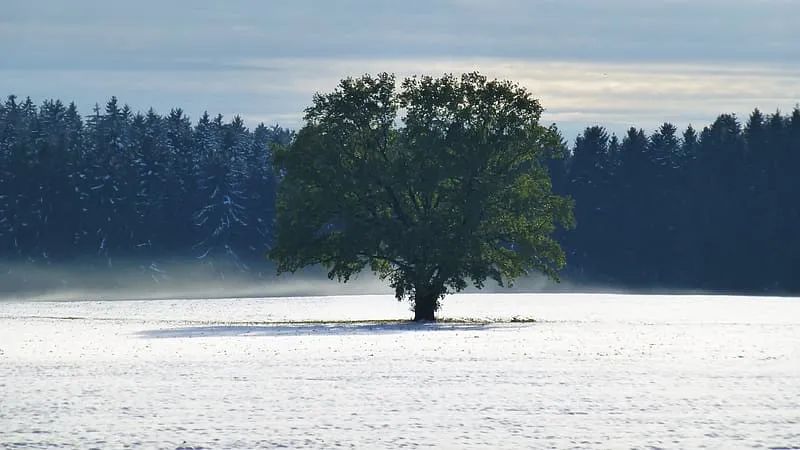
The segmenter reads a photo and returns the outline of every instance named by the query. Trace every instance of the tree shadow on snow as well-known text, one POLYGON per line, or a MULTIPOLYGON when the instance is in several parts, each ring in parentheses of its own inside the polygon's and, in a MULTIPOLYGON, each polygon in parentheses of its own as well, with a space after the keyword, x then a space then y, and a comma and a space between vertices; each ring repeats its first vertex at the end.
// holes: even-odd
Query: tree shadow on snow
POLYGON ((233 337, 284 336, 303 336, 370 335, 393 334, 412 332, 470 331, 481 331, 499 327, 497 324, 470 324, 397 322, 399 323, 316 323, 312 324, 300 323, 295 324, 251 325, 224 325, 196 326, 148 330, 137 333, 139 337, 152 339, 169 338, 233 337))

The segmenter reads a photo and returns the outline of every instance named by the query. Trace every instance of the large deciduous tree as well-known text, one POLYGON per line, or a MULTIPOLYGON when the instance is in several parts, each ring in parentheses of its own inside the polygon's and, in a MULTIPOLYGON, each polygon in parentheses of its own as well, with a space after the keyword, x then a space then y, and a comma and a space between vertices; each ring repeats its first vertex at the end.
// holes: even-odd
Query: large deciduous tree
POLYGON ((503 285, 534 270, 557 279, 557 272, 565 263, 564 253, 552 236, 557 226, 572 225, 571 201, 553 194, 544 159, 560 153, 561 140, 555 129, 539 125, 542 108, 527 90, 509 81, 490 80, 476 72, 460 76, 406 78, 398 87, 392 74, 344 79, 332 93, 316 95, 305 116, 306 123, 292 144, 276 151, 276 165, 282 178, 277 201, 277 241, 271 252, 280 272, 293 271, 309 265, 321 264, 327 268, 329 277, 345 281, 367 267, 391 283, 398 299, 411 299, 416 320, 433 320, 443 295, 465 289, 470 282, 480 289, 489 278, 503 285))

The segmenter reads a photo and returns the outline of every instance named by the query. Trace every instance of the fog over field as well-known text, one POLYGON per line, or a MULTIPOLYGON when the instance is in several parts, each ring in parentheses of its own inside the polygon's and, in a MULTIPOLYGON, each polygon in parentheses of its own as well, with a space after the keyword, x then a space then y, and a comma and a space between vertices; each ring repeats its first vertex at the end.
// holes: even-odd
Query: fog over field
MULTIPOLYGON (((387 283, 366 272, 346 283, 328 279, 323 268, 313 268, 293 274, 276 275, 273 265, 264 263, 260 270, 237 271, 223 265, 206 265, 176 261, 157 263, 130 260, 115 262, 113 270, 106 267, 99 270, 95 264, 79 263, 56 265, 18 264, 0 263, 0 301, 43 301, 193 299, 350 295, 355 294, 393 294, 387 283)), ((510 287, 500 287, 493 283, 488 284, 482 291, 502 293, 579 290, 588 291, 615 291, 610 286, 577 286, 569 282, 557 283, 536 274, 518 280, 510 287)), ((473 288, 468 288, 466 292, 478 292, 473 288)))
POLYGON ((134 300, 176 298, 266 297, 293 295, 359 294, 375 294, 391 292, 387 286, 367 273, 347 285, 330 280, 319 270, 311 270, 297 274, 278 277, 270 266, 264 265, 270 270, 256 271, 242 271, 230 270, 219 272, 220 266, 181 263, 159 263, 123 261, 115 264, 113 271, 106 268, 99 270, 91 264, 54 265, 50 266, 15 264, 0 265, 0 300, 134 300))

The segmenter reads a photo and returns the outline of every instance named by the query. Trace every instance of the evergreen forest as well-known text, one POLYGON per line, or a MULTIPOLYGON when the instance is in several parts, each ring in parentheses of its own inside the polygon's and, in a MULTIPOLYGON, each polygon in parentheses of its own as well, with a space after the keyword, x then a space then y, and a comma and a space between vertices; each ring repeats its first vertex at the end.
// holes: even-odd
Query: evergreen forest
MULTIPOLYGON (((152 110, 137 113, 113 98, 83 118, 75 105, 51 99, 39 105, 10 95, 0 106, 0 259, 5 262, 44 266, 82 261, 106 268, 129 259, 147 261, 146 270, 158 271, 159 261, 176 259, 198 264, 216 264, 228 270, 272 273, 265 256, 273 239, 276 189, 280 177, 271 166, 273 145, 288 145, 295 135, 289 129, 261 124, 249 130, 239 116, 228 120, 205 113, 195 123, 177 107, 164 116, 152 110)), ((563 156, 547 162, 555 191, 574 199, 577 228, 559 232, 558 237, 568 257, 564 280, 616 288, 664 290, 697 290, 778 294, 800 292, 800 176, 800 107, 787 114, 754 112, 745 120, 725 113, 703 129, 680 129, 667 122, 650 134, 635 127, 618 137, 599 126, 587 127, 572 144, 565 143, 557 152, 563 156)))

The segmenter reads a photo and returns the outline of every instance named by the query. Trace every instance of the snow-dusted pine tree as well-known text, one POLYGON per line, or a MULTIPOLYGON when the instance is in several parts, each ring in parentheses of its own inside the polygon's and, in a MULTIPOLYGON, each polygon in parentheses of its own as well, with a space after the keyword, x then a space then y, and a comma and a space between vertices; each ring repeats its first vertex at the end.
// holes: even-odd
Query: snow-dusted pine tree
POLYGON ((251 142, 250 135, 241 118, 237 116, 228 124, 223 123, 221 114, 212 121, 205 114, 196 127, 195 137, 200 157, 198 185, 199 197, 203 202, 194 214, 195 225, 198 231, 199 239, 196 245, 200 259, 208 258, 212 261, 221 257, 243 269, 246 268, 234 244, 247 234, 249 220, 246 207, 248 199, 246 188, 247 172, 247 156, 251 142))

